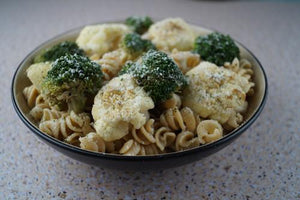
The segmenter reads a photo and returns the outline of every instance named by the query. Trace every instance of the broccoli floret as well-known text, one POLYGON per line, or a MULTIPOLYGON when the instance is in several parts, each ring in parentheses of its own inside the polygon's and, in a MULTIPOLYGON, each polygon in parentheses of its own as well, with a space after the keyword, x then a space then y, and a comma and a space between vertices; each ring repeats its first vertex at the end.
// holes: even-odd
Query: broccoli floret
POLYGON ((60 57, 65 55, 68 54, 73 54, 84 55, 84 51, 78 47, 78 46, 75 42, 65 41, 66 42, 62 42, 50 48, 43 51, 38 55, 34 58, 34 63, 36 63, 48 61, 53 61, 60 57))
POLYGON ((215 32, 204 36, 200 36, 195 39, 194 47, 193 52, 200 54, 201 58, 207 61, 217 64, 218 66, 222 66, 225 62, 231 62, 235 57, 239 58, 239 53, 240 55, 239 49, 236 45, 233 40, 229 35, 225 35, 215 32))
MULTIPOLYGON (((131 65, 127 68, 127 72, 133 75, 138 85, 144 88, 144 89, 154 101, 157 104, 166 100, 170 98, 173 92, 179 92, 183 87, 187 85, 187 80, 178 67, 170 57, 165 53, 158 51, 154 50, 150 50, 145 54, 135 63, 131 65)), ((126 71, 126 69, 123 70, 126 71)))
POLYGON ((145 33, 148 29, 153 23, 152 19, 150 17, 146 16, 144 17, 132 16, 128 18, 127 17, 126 22, 125 20, 126 25, 130 26, 133 31, 139 34, 141 34, 145 33))
POLYGON ((155 47, 152 43, 151 41, 142 39, 139 34, 133 33, 128 33, 130 34, 126 34, 121 44, 122 48, 129 54, 134 58, 138 57, 139 56, 143 53, 151 49, 155 49, 155 47))
POLYGON ((131 72, 135 67, 136 63, 135 63, 131 61, 127 61, 120 71, 119 72, 118 74, 119 76, 127 73, 131 73, 131 72))
POLYGON ((52 63, 52 68, 48 72, 42 84, 42 93, 44 97, 48 100, 51 105, 56 106, 60 109, 65 110, 72 110, 78 113, 83 111, 86 106, 86 102, 88 98, 93 98, 100 88, 102 84, 102 76, 103 76, 100 65, 94 62, 90 61, 87 57, 75 54, 75 55, 67 54, 59 58, 52 63))

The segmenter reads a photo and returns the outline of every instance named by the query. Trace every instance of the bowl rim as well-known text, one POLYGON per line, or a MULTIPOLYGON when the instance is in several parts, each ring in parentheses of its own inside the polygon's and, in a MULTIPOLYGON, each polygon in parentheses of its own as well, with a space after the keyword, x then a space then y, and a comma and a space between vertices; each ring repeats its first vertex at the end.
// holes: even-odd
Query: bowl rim
MULTIPOLYGON (((73 32, 78 31, 86 26, 90 25, 94 25, 102 23, 117 23, 122 21, 115 20, 115 21, 98 22, 79 26, 59 34, 47 40, 36 47, 24 58, 18 66, 13 75, 11 86, 11 97, 14 109, 19 117, 26 126, 35 134, 39 137, 54 145, 56 145, 65 150, 80 154, 86 156, 104 159, 108 160, 139 161, 144 161, 165 159, 175 157, 179 157, 190 154, 190 155, 195 154, 201 151, 205 151, 220 146, 225 143, 232 140, 240 135, 249 127, 250 127, 259 116, 265 106, 268 94, 268 82, 265 70, 260 62, 254 54, 240 42, 233 38, 233 40, 247 51, 253 58, 257 62, 258 66, 262 71, 263 76, 265 84, 265 88, 262 100, 252 117, 248 119, 245 123, 242 123, 239 127, 232 131, 227 135, 218 140, 211 143, 189 149, 181 151, 167 153, 154 155, 144 155, 130 156, 108 153, 96 152, 85 150, 75 146, 66 143, 44 133, 31 123, 23 113, 19 107, 14 94, 15 89, 14 87, 16 78, 19 71, 23 65, 33 53, 34 53, 43 46, 49 43, 54 40, 58 39, 63 36, 73 32)), ((211 31, 215 31, 220 32, 215 29, 193 23, 187 23, 211 31)))

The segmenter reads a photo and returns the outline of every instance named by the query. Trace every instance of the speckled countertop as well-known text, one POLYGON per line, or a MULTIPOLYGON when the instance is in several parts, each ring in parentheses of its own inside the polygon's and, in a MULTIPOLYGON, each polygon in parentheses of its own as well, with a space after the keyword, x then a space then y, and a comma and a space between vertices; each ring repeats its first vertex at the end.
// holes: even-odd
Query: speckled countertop
POLYGON ((0 1, 0 8, 0 117, 0 199, 7 199, 198 199, 300 199, 300 122, 300 53, 300 4, 292 3, 260 2, 207 2, 191 0, 155 1, 139 1, 84 1, 0 1), (159 18, 170 16, 179 16, 192 22, 202 24, 230 34, 254 52, 265 68, 269 79, 269 97, 265 108, 258 120, 239 138, 231 145, 215 154, 200 161, 174 169, 155 172, 127 172, 96 168, 73 160, 61 154, 39 141, 18 118, 13 109, 10 97, 10 86, 13 73, 23 58, 40 43, 62 32, 84 24, 108 20, 121 19, 133 14, 146 14, 159 18))

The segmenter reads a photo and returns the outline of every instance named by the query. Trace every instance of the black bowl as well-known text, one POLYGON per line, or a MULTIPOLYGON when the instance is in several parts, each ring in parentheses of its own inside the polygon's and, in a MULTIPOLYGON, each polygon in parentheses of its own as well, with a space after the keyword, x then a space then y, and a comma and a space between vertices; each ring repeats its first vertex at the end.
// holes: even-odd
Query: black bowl
MULTIPOLYGON (((256 57, 246 48, 238 42, 236 42, 241 51, 241 57, 247 58, 252 63, 254 72, 253 80, 255 84, 255 95, 248 99, 249 105, 248 110, 245 116, 245 121, 237 128, 217 141, 188 150, 178 152, 149 156, 126 156, 104 153, 98 153, 85 150, 79 148, 65 143, 54 138, 40 131, 37 126, 29 115, 29 109, 22 92, 25 87, 30 85, 30 81, 26 76, 25 70, 30 66, 35 55, 43 49, 54 45, 59 42, 67 40, 75 40, 83 26, 54 37, 39 46, 28 55, 19 65, 13 77, 12 84, 12 101, 15 109, 19 117, 30 130, 44 142, 55 149, 64 154, 79 161, 89 164, 105 168, 115 169, 130 170, 166 169, 169 168, 176 167, 199 160, 220 150, 231 143, 247 129, 259 116, 266 102, 267 92, 267 78, 264 69, 256 57)), ((206 34, 212 32, 211 30, 197 26, 191 25, 199 34, 206 34)))

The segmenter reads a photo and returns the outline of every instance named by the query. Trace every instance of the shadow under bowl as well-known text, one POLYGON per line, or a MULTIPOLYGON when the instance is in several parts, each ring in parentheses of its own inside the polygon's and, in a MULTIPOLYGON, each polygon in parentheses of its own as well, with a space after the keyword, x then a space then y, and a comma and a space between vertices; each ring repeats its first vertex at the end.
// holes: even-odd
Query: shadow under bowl
MULTIPOLYGON (((47 41, 39 46, 28 55, 19 65, 13 77, 11 90, 12 94, 12 101, 15 109, 19 117, 30 130, 44 142, 58 151, 72 158, 85 163, 104 168, 126 170, 146 170, 153 169, 158 170, 176 167, 196 161, 197 161, 218 151, 231 143, 247 129, 259 116, 266 102, 267 92, 267 78, 264 69, 254 54, 237 41, 236 44, 240 47, 241 57, 249 60, 253 67, 254 74, 253 78, 255 94, 247 99, 248 101, 248 109, 244 117, 244 122, 237 128, 217 141, 208 144, 183 151, 151 156, 125 156, 114 154, 92 152, 81 149, 58 140, 40 131, 37 125, 29 114, 30 110, 22 93, 23 89, 31 84, 26 75, 26 70, 32 63, 33 59, 41 50, 52 46, 60 42, 67 40, 74 41, 83 27, 79 27, 55 37, 47 41)), ((191 25, 199 35, 207 34, 213 31, 211 30, 197 26, 191 25)))

